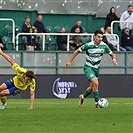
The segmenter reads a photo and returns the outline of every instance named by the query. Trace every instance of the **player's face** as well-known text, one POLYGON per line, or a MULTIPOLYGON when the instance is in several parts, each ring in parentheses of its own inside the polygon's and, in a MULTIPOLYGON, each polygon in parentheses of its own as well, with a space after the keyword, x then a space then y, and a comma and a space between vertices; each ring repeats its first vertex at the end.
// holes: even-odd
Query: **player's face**
POLYGON ((97 45, 99 45, 101 42, 103 38, 103 35, 102 34, 98 34, 94 36, 94 43, 97 45))
POLYGON ((31 78, 26 76, 25 74, 24 76, 25 82, 29 83, 31 80, 31 78))

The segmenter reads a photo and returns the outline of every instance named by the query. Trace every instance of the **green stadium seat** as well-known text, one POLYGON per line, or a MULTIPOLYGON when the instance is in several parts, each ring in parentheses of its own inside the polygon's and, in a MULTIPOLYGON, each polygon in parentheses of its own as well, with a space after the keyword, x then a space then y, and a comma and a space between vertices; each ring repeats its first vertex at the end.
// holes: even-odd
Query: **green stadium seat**
POLYGON ((91 41, 91 37, 89 36, 82 36, 82 41, 83 43, 87 43, 91 41))
POLYGON ((61 29, 59 26, 55 26, 54 28, 54 32, 57 33, 59 33, 61 29))
POLYGON ((53 27, 51 26, 47 26, 46 29, 48 33, 53 33, 54 31, 53 27))
MULTIPOLYGON (((56 39, 55 41, 54 37, 50 36, 49 38, 45 40, 45 50, 48 51, 55 51, 57 46, 56 39)), ((43 41, 43 38, 41 38, 43 37, 39 38, 39 43, 42 48, 43 41)))
POLYGON ((66 26, 62 26, 66 29, 66 33, 70 33, 70 28, 66 26))
POLYGON ((56 41, 53 37, 49 37, 47 40, 48 44, 48 50, 52 51, 56 51, 57 49, 57 45, 56 41))
POLYGON ((17 25, 15 25, 15 35, 18 35, 16 34, 21 33, 21 27, 17 25))
POLYGON ((4 28, 4 36, 7 36, 11 38, 12 36, 13 30, 12 32, 12 27, 10 25, 6 25, 4 28))
POLYGON ((86 33, 86 29, 82 26, 83 32, 84 33, 86 33))
MULTIPOLYGON (((42 48, 43 42, 43 37, 40 37, 38 43, 39 43, 41 48, 42 48)), ((49 44, 48 43, 48 39, 46 39, 45 44, 45 49, 47 52, 49 44)))
POLYGON ((2 39, 3 43, 7 48, 9 50, 13 50, 13 44, 10 37, 6 36, 5 35, 2 39))

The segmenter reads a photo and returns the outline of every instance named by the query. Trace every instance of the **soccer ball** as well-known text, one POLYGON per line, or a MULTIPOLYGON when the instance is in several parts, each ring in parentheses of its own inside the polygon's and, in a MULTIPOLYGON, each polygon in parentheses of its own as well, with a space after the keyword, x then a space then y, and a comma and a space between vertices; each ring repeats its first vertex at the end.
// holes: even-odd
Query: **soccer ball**
POLYGON ((97 102, 99 103, 97 103, 100 108, 104 108, 108 107, 109 104, 107 100, 108 99, 102 98, 97 102))

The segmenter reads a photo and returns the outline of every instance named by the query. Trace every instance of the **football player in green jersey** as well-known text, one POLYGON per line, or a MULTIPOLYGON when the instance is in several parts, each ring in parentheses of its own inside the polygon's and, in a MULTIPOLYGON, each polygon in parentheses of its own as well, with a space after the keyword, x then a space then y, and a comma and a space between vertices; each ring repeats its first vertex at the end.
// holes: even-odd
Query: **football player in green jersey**
POLYGON ((99 73, 100 63, 102 59, 102 57, 105 52, 109 54, 112 58, 112 61, 114 65, 115 66, 119 65, 118 64, 116 60, 116 56, 107 45, 103 42, 102 43, 103 36, 103 32, 99 30, 96 30, 94 36, 94 41, 87 43, 78 48, 72 55, 70 59, 66 64, 66 67, 70 67, 72 62, 74 59, 80 52, 85 51, 86 53, 86 61, 84 65, 84 72, 90 82, 90 86, 88 87, 84 93, 79 95, 79 101, 78 106, 81 107, 83 107, 82 106, 84 99, 92 93, 93 93, 95 101, 95 104, 96 108, 100 108, 99 107, 97 103, 99 99, 99 94, 98 89, 99 83, 98 79, 99 77, 99 73))

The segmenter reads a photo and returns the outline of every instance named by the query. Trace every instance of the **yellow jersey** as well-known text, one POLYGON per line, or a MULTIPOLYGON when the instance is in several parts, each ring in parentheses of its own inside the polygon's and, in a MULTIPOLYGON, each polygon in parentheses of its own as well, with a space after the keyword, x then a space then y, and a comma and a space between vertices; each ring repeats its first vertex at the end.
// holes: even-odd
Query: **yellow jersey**
POLYGON ((33 91, 35 90, 36 82, 34 78, 29 82, 27 83, 24 79, 24 73, 28 72, 27 71, 25 68, 21 68, 17 63, 15 63, 12 65, 12 69, 16 72, 16 76, 13 78, 14 86, 21 90, 26 90, 28 86, 29 87, 30 85, 30 90, 33 91))

